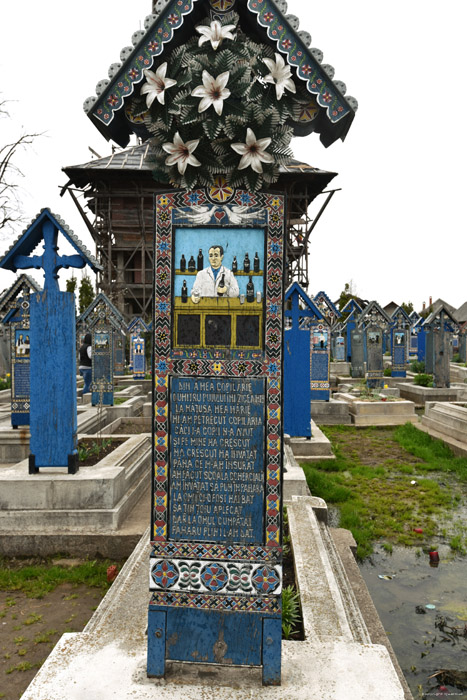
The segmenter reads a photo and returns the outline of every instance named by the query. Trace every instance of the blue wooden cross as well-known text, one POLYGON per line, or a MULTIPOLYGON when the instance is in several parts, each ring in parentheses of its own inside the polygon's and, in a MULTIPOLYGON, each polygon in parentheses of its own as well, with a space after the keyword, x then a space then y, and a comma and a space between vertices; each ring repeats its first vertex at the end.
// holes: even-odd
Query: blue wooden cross
POLYGON ((44 243, 44 252, 42 256, 35 255, 30 257, 23 254, 16 255, 14 259, 14 264, 17 269, 26 269, 31 268, 44 270, 44 291, 49 291, 54 290, 59 292, 58 277, 58 273, 61 268, 83 268, 86 264, 86 260, 79 254, 60 256, 58 254, 58 245, 57 241, 59 231, 51 220, 47 219, 43 222, 42 228, 42 232, 44 243))
POLYGON ((0 267, 12 270, 33 268, 44 270, 44 290, 30 296, 30 441, 29 474, 37 473, 40 468, 57 467, 67 467, 70 474, 78 470, 77 445, 76 352, 75 343, 75 294, 59 291, 58 275, 60 268, 82 268, 88 263, 94 271, 102 268, 62 220, 55 216, 47 209, 43 209, 39 215, 22 235, 11 247, 0 261, 0 267), (57 240, 60 232, 73 247, 78 254, 59 256, 57 240), (43 240, 44 250, 43 255, 30 255, 43 240))

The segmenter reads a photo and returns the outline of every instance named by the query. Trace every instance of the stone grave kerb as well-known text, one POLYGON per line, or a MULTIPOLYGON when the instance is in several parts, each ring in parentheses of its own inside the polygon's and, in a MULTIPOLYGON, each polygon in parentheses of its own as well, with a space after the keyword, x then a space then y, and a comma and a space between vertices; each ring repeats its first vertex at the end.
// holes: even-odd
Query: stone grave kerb
POLYGON ((75 340, 75 298, 73 293, 61 292, 58 283, 59 269, 71 267, 82 268, 88 265, 95 271, 102 268, 63 220, 45 207, 11 246, 0 262, 0 267, 12 270, 32 268, 44 271, 44 290, 30 296, 30 441, 29 474, 37 473, 40 468, 57 467, 67 467, 69 474, 78 471, 77 444, 76 365, 75 340), (75 249, 76 253, 71 255, 58 255, 59 234, 75 249), (31 255, 40 243, 43 243, 43 255, 31 255))

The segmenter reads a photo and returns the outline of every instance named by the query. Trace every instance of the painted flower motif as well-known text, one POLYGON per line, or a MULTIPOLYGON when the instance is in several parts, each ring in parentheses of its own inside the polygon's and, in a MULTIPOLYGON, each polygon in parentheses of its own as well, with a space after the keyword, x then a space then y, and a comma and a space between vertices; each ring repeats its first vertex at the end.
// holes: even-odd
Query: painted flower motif
POLYGON ((166 142, 162 146, 163 150, 170 154, 165 161, 166 165, 171 166, 177 164, 179 173, 183 175, 185 172, 188 164, 198 168, 201 164, 193 154, 199 143, 199 139, 185 142, 182 139, 178 131, 176 132, 173 143, 166 142))
POLYGON ((269 83, 275 84, 277 100, 281 99, 286 89, 294 93, 296 92, 296 88, 292 78, 292 74, 289 66, 285 64, 284 60, 281 55, 276 53, 275 56, 275 61, 269 58, 264 58, 263 60, 271 72, 265 77, 265 81, 269 83))
POLYGON ((262 163, 274 163, 273 156, 264 150, 271 144, 271 138, 265 138, 257 140, 255 135, 251 128, 247 127, 247 131, 246 142, 231 144, 231 148, 236 152, 242 156, 238 168, 239 170, 251 167, 256 173, 263 173, 262 163))
POLYGON ((223 101, 229 97, 231 93, 226 87, 229 77, 229 71, 219 74, 216 79, 205 70, 203 70, 202 76, 203 86, 197 86, 190 95, 202 98, 198 107, 198 112, 200 113, 206 110, 212 105, 219 116, 223 113, 223 101))
POLYGON ((215 20, 210 23, 210 26, 200 26, 196 27, 196 30, 201 36, 197 44, 200 46, 207 41, 210 41, 213 49, 216 50, 224 39, 233 39, 235 38, 231 31, 236 28, 233 24, 222 26, 219 20, 215 20))
POLYGON ((165 90, 177 84, 177 81, 166 77, 167 67, 167 61, 166 63, 161 64, 155 73, 149 69, 145 69, 143 71, 147 81, 141 88, 141 94, 146 94, 146 104, 149 109, 156 98, 160 104, 165 104, 165 90))
POLYGON ((269 22, 271 22, 274 18, 274 14, 271 12, 266 12, 264 16, 264 21, 269 22))

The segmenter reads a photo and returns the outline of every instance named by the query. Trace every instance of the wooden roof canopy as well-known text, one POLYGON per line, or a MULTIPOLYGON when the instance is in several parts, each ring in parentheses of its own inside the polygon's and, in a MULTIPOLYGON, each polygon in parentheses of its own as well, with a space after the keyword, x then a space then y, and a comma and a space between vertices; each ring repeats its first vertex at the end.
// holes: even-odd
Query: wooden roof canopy
POLYGON ((256 41, 270 46, 282 56, 291 69, 294 82, 305 84, 311 98, 315 99, 318 109, 317 117, 295 127, 295 135, 306 135, 314 131, 319 134, 321 142, 327 147, 339 139, 345 139, 355 115, 358 104, 354 98, 345 96, 346 88, 344 82, 333 80, 334 70, 330 65, 322 64, 323 54, 319 49, 310 48, 311 38, 307 32, 298 31, 299 21, 297 17, 287 14, 286 0, 167 0, 158 0, 155 4, 154 13, 145 19, 145 29, 135 32, 132 38, 133 46, 124 48, 121 53, 121 62, 113 63, 109 70, 109 78, 99 81, 96 87, 97 95, 86 99, 84 108, 90 119, 107 140, 113 140, 122 147, 127 146, 132 132, 144 137, 144 130, 128 118, 125 108, 129 98, 134 94, 138 94, 144 79, 143 69, 151 69, 154 63, 195 34, 195 26, 207 16, 220 19, 225 18, 233 10, 239 14, 239 25, 244 33, 256 41))

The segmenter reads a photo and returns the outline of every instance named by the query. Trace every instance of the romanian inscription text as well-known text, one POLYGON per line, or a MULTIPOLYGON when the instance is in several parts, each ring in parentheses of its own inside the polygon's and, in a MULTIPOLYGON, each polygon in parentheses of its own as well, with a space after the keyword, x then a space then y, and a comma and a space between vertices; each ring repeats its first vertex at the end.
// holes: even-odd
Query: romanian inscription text
POLYGON ((261 544, 263 539, 264 497, 264 417, 265 395, 263 379, 173 377, 171 384, 170 496, 170 538, 177 540, 183 540, 261 544))

